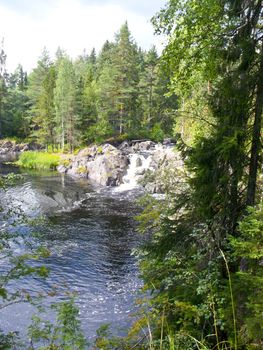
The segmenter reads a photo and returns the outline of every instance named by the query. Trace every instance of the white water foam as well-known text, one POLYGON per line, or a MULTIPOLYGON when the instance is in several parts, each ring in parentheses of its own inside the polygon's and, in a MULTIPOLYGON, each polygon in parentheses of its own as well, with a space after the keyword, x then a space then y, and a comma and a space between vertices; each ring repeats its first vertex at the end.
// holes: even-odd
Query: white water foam
POLYGON ((142 177, 146 170, 151 169, 150 165, 152 160, 152 158, 150 154, 148 157, 141 154, 135 153, 129 155, 130 163, 128 167, 126 175, 123 178, 123 184, 115 188, 115 192, 120 192, 129 191, 138 188, 139 186, 138 182, 142 177))

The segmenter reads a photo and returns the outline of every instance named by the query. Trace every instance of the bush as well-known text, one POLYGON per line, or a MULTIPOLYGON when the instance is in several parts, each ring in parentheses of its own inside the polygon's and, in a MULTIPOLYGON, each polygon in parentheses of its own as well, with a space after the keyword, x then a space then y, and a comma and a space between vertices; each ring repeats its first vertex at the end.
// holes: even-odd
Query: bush
MULTIPOLYGON (((32 346, 30 349, 35 349, 50 350, 54 349, 73 350, 82 350, 87 349, 87 343, 82 332, 80 322, 78 318, 79 312, 78 308, 74 305, 74 299, 54 304, 50 307, 56 312, 56 319, 54 323, 41 318, 37 315, 33 316, 32 321, 33 321, 28 331, 31 341, 32 346), (40 348, 39 345, 43 345, 40 348)), ((42 309, 44 312, 49 310, 42 309)))
POLYGON ((160 123, 156 123, 153 127, 150 134, 151 139, 157 142, 162 142, 164 138, 164 132, 161 127, 160 123))
POLYGON ((26 168, 42 170, 55 170, 56 168, 59 164, 60 160, 60 156, 57 154, 48 153, 44 152, 28 151, 27 152, 23 152, 20 156, 18 161, 15 163, 19 166, 26 168))

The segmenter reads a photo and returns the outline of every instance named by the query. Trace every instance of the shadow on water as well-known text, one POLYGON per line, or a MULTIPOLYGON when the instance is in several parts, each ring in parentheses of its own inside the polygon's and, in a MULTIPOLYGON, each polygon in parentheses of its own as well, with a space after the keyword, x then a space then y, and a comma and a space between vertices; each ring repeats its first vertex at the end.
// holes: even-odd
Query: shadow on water
MULTIPOLYGON (((49 277, 45 280, 29 278, 23 281, 23 288, 34 293, 49 293, 54 286, 60 291, 56 297, 46 297, 45 304, 62 299, 61 295, 69 291, 76 292, 76 301, 80 311, 80 315, 84 332, 90 339, 94 336, 98 327, 105 323, 113 323, 116 328, 125 327, 130 324, 129 316, 134 308, 133 302, 141 283, 139 278, 135 259, 131 254, 133 249, 137 247, 139 239, 135 231, 136 224, 133 218, 138 211, 135 201, 122 193, 112 196, 110 191, 97 191, 84 180, 77 180, 61 175, 53 173, 22 172, 24 176, 23 181, 3 192, 0 199, 1 205, 10 206, 19 206, 27 216, 36 217, 43 214, 49 219, 38 224, 37 228, 42 244, 47 245, 52 255, 44 262, 51 271, 49 277)), ((5 330, 17 330, 23 332, 33 312, 32 307, 26 304, 20 304, 3 311, 1 316, 1 327, 5 330)), ((0 172, 7 173, 19 169, 1 165, 0 172)), ((17 281, 17 287, 21 287, 21 282, 17 281)))

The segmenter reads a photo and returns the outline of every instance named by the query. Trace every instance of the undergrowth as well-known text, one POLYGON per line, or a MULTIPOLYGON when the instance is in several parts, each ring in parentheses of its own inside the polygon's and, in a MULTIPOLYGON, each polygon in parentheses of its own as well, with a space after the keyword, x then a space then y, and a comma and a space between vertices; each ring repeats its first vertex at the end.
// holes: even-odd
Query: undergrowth
POLYGON ((44 152, 28 151, 27 152, 23 152, 20 156, 18 161, 16 163, 17 165, 25 168, 41 170, 55 170, 58 165, 59 165, 60 161, 60 155, 51 153, 44 152))

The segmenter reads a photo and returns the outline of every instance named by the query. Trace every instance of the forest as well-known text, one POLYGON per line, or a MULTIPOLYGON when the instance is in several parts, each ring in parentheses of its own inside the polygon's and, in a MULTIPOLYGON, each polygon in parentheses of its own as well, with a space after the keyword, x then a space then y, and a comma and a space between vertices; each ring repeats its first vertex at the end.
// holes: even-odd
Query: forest
POLYGON ((139 138, 151 137, 160 140, 166 135, 170 135, 173 123, 173 113, 177 104, 177 97, 173 94, 168 96, 168 88, 169 74, 160 62, 155 46, 147 52, 138 47, 132 37, 126 22, 120 29, 116 36, 115 42, 106 41, 98 55, 93 48, 90 54, 84 53, 73 62, 64 50, 57 48, 56 59, 52 62, 46 49, 43 50, 36 67, 28 76, 23 70, 22 66, 18 66, 14 73, 8 74, 5 70, 6 57, 3 48, 1 52, 1 119, 0 134, 2 138, 9 137, 36 140, 48 147, 66 149, 71 151, 78 147, 95 141, 100 142, 108 138, 122 135, 122 139, 133 136, 139 138))
MULTIPOLYGON (((123 337, 111 335, 106 325, 97 332, 95 343, 90 347, 85 343, 75 319, 77 312, 73 304, 63 304, 58 316, 57 336, 46 346, 38 349, 83 349, 220 350, 255 350, 263 348, 263 179, 262 129, 263 97, 263 8, 261 0, 170 0, 151 20, 157 34, 165 35, 167 43, 160 57, 154 47, 147 52, 139 48, 133 39, 126 22, 116 35, 114 42, 106 41, 100 52, 85 53, 73 61, 63 50, 58 49, 54 63, 50 58, 48 52, 44 50, 36 66, 28 76, 20 65, 12 75, 5 71, 6 57, 3 48, 0 55, 0 137, 34 140, 44 145, 47 151, 71 152, 88 144, 137 139, 149 139, 160 143, 165 137, 176 138, 176 147, 184 161, 185 176, 166 188, 165 199, 159 201, 148 194, 140 200, 141 211, 137 217, 140 232, 144 237, 143 242, 135 251, 143 284, 142 297, 137 300, 137 318, 123 337), (67 338, 72 342, 67 346, 67 338), (70 322, 63 321, 69 317, 70 322)), ((36 322, 31 333, 35 339, 48 339, 50 330, 36 322)), ((0 298, 6 298, 4 287, 0 291, 0 298)), ((14 349, 7 346, 2 349, 14 349)))

